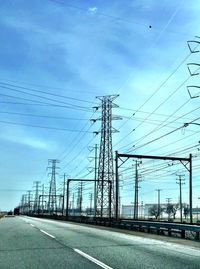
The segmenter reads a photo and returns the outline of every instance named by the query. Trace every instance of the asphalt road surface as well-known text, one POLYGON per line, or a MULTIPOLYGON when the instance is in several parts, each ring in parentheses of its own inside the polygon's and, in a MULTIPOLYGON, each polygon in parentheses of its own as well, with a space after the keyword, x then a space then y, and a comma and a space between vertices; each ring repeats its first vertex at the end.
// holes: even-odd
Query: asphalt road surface
POLYGON ((41 219, 26 217, 9 217, 0 220, 0 269, 97 269, 156 269, 200 269, 200 246, 195 247, 147 238, 128 234, 100 228, 58 221, 41 219))

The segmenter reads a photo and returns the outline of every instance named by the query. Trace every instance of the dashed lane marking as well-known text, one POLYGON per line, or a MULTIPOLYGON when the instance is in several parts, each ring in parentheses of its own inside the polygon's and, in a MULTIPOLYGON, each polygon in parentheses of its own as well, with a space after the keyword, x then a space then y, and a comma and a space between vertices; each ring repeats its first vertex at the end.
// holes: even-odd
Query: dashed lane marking
POLYGON ((83 252, 78 249, 74 249, 74 251, 78 253, 82 256, 86 258, 96 264, 105 269, 113 269, 113 268, 105 264, 89 255, 83 252))
POLYGON ((40 229, 41 232, 47 235, 52 238, 56 238, 54 236, 50 234, 45 231, 40 229))

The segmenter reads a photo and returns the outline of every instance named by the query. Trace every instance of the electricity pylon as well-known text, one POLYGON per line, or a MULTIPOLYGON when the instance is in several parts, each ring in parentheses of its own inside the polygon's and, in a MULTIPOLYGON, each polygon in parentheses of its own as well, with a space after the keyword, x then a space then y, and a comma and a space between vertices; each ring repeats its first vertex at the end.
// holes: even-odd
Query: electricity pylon
POLYGON ((56 169, 59 167, 56 167, 56 165, 59 161, 55 159, 51 159, 47 162, 52 165, 50 166, 52 167, 48 167, 51 169, 50 175, 51 173, 51 177, 49 191, 48 207, 48 211, 50 214, 57 213, 57 204, 56 187, 56 169))
POLYGON ((109 95, 107 96, 100 96, 96 97, 101 101, 101 106, 94 108, 98 109, 101 108, 101 117, 97 119, 92 119, 93 122, 96 122, 97 120, 101 120, 101 138, 100 147, 98 168, 97 183, 96 207, 96 217, 110 217, 114 206, 114 178, 113 161, 112 138, 112 133, 117 132, 117 130, 112 127, 112 120, 117 120, 122 118, 112 115, 112 108, 119 107, 112 102, 119 96, 117 95, 109 95))
POLYGON ((35 187, 34 193, 35 191, 34 204, 34 213, 36 213, 37 212, 39 208, 38 209, 39 203, 39 191, 40 183, 42 182, 38 181, 35 181, 34 184, 35 184, 34 189, 35 187))

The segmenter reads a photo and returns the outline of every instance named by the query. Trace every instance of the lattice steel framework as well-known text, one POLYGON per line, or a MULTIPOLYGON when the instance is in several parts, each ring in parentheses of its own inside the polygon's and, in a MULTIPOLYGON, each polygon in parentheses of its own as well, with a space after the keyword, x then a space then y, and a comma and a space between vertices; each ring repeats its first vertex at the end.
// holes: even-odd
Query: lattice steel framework
POLYGON ((116 117, 112 116, 112 108, 119 107, 112 101, 118 97, 117 95, 110 95, 108 96, 96 97, 101 100, 101 104, 102 116, 98 119, 101 120, 101 137, 99 157, 98 171, 97 182, 97 188, 96 217, 107 217, 111 216, 111 212, 113 212, 114 204, 114 177, 113 162, 112 139, 112 133, 117 131, 112 126, 112 120, 121 119, 120 117, 116 117), (111 184, 108 183, 111 182, 111 184))
POLYGON ((39 193, 40 181, 36 181, 34 182, 35 186, 35 190, 34 205, 34 212, 36 213, 38 211, 39 201, 39 193))
POLYGON ((50 166, 52 167, 48 167, 51 169, 51 177, 49 191, 48 207, 48 211, 50 214, 57 213, 57 204, 56 187, 56 171, 57 167, 56 166, 59 161, 55 159, 51 159, 47 162, 52 165, 50 166))

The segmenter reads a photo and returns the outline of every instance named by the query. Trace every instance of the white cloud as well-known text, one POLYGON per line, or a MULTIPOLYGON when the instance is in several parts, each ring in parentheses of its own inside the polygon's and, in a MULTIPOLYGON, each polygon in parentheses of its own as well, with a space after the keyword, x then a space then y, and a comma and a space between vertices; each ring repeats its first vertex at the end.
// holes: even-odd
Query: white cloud
POLYGON ((97 7, 90 7, 92 8, 88 8, 89 13, 94 14, 96 14, 98 9, 97 7))
POLYGON ((31 147, 37 149, 41 149, 46 150, 49 148, 49 144, 45 141, 37 138, 25 133, 24 132, 22 129, 15 129, 15 133, 13 135, 13 129, 9 128, 5 128, 4 131, 4 133, 1 133, 0 138, 0 139, 19 144, 31 147))
POLYGON ((25 137, 27 138, 23 138, 23 141, 20 141, 24 144, 37 149, 48 149, 48 144, 45 142, 44 141, 29 137, 25 137))

